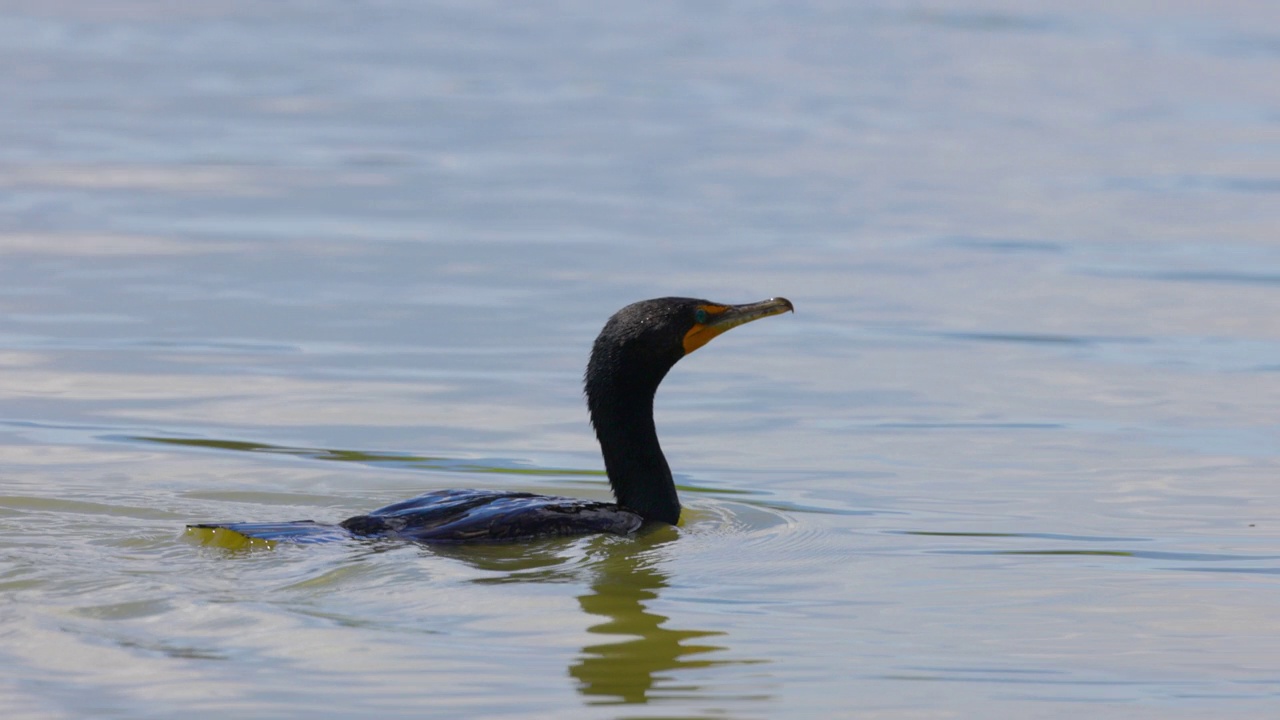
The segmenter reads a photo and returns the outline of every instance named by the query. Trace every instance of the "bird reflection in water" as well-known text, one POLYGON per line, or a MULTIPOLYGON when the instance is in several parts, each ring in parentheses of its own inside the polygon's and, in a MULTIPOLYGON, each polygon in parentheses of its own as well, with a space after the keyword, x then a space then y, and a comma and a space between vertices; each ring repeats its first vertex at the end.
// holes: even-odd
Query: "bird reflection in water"
MULTIPOLYGON (((581 658, 569 668, 570 675, 579 681, 579 691, 594 704, 643 704, 675 689, 674 676, 682 670, 743 663, 714 657, 728 650, 723 644, 698 640, 726 635, 722 632, 663 627, 670 619, 651 611, 647 605, 658 598, 661 590, 668 587, 668 575, 660 569, 657 552, 631 552, 619 547, 620 552, 613 552, 601 559, 589 592, 578 597, 581 607, 587 613, 603 617, 606 621, 588 628, 594 634, 626 638, 583 647, 581 658), (671 689, 664 694, 664 684, 671 689)), ((679 685, 682 695, 698 695, 698 688, 682 681, 679 685)), ((667 531, 671 537, 653 544, 654 548, 674 538, 675 532, 667 531)))
MULTIPOLYGON (((587 629, 605 641, 586 645, 567 671, 578 683, 578 690, 589 704, 643 704, 676 698, 687 699, 711 695, 682 675, 685 671, 764 663, 764 660, 725 657, 730 651, 724 631, 670 628, 670 618, 651 611, 651 605, 669 585, 669 574, 662 569, 665 546, 678 540, 678 531, 669 527, 658 527, 630 538, 600 536, 587 540, 552 540, 534 545, 502 546, 431 546, 429 553, 451 557, 483 570, 496 571, 496 575, 471 581, 482 584, 589 582, 589 590, 578 597, 581 608, 590 615, 605 619, 587 629), (566 551, 574 547, 585 549, 585 557, 571 559, 566 551)), ((723 698, 723 685, 718 683, 714 697, 723 698)), ((760 699, 758 688, 753 688, 751 698, 760 699)))

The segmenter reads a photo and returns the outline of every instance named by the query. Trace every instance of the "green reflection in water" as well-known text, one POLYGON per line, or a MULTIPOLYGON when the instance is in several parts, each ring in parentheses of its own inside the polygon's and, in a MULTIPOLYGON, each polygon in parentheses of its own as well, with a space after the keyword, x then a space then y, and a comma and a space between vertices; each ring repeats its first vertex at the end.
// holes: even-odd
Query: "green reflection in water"
POLYGON ((606 474, 600 470, 592 470, 532 467, 512 461, 496 459, 480 459, 464 460, 399 453, 282 446, 255 442, 216 439, 139 436, 120 436, 119 440, 181 446, 194 448, 283 455, 326 461, 358 463, 379 466, 450 472, 602 477, 606 474))
MULTIPOLYGON (((393 452, 380 452, 276 445, 249 441, 195 438, 123 435, 106 437, 117 441, 150 443, 200 449, 291 456, 322 461, 356 463, 386 468, 447 472, 581 478, 604 479, 607 474, 602 470, 537 467, 519 461, 496 458, 460 459, 393 452)), ((760 491, 719 487, 711 488, 683 482, 677 484, 678 491, 686 493, 719 496, 756 496, 760 491)), ((749 503, 782 510, 793 510, 797 512, 828 512, 823 509, 815 509, 797 505, 744 500, 749 503)), ((868 512, 853 512, 852 514, 872 514, 868 512)), ((585 481, 571 480, 576 483, 585 481)))
POLYGON ((1047 556, 1056 555, 1089 556, 1132 557, 1136 557, 1136 553, 1124 551, 1075 550, 1009 550, 1007 551, 998 551, 987 554, 1014 555, 1038 555, 1047 556))
MULTIPOLYGON (((948 532, 926 531, 902 531, 901 534, 934 537, 986 538, 1047 540, 1076 542, 1106 542, 1110 543, 1125 542, 1143 542, 1147 539, 1104 536, 1089 536, 1047 533, 948 532)), ((1100 556, 1133 558, 1167 554, 1137 551, 1085 549, 1070 548, 1066 549, 958 550, 943 550, 938 552, 945 554, 1019 555, 1036 556, 1100 556)))
POLYGON ((727 651, 723 638, 713 643, 695 642, 702 638, 725 637, 723 632, 667 627, 670 618, 650 611, 649 606, 669 584, 669 577, 660 567, 654 549, 677 538, 675 529, 664 528, 640 537, 634 544, 610 543, 604 556, 599 559, 589 592, 578 597, 582 610, 606 620, 588 629, 608 641, 585 646, 578 661, 569 667, 569 674, 579 682, 579 691, 590 704, 645 704, 677 689, 682 698, 697 697, 703 689, 686 681, 676 681, 683 670, 765 662, 757 660, 729 660, 705 656, 727 651))
MULTIPOLYGON (((666 699, 724 701, 723 687, 714 692, 682 676, 683 671, 765 663, 766 660, 724 658, 728 650, 725 632, 670 627, 671 618, 651 611, 650 606, 669 585, 669 575, 662 568, 662 547, 679 539, 679 532, 671 527, 653 528, 633 537, 599 536, 587 541, 587 556, 576 562, 569 560, 570 549, 583 542, 582 538, 549 540, 526 544, 432 546, 423 552, 454 558, 497 574, 471 581, 484 584, 535 582, 581 582, 586 575, 590 590, 577 597, 584 612, 604 619, 587 630, 603 641, 586 645, 568 671, 588 705, 642 705, 666 699), (716 642, 697 641, 715 636, 716 642)), ((769 694, 755 692, 735 700, 770 700, 769 694)))

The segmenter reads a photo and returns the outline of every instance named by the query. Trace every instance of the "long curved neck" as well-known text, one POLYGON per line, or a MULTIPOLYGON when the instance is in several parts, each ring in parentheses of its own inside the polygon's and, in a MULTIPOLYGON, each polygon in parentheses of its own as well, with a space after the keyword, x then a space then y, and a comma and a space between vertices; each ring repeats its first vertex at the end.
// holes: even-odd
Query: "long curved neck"
POLYGON ((653 402, 658 382, 632 383, 596 378, 594 382, 588 381, 587 396, 591 419, 600 443, 608 477, 618 504, 638 512, 644 519, 676 524, 680 515, 680 505, 672 475, 659 443, 653 418, 653 402))

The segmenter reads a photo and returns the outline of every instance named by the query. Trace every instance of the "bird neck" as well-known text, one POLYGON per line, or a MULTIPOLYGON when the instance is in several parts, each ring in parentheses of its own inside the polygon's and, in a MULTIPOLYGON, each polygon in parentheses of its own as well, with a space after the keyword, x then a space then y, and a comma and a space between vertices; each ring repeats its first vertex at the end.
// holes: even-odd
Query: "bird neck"
POLYGON ((650 387, 623 389, 616 385, 599 385, 588 388, 588 403, 592 420, 602 451, 609 480, 618 503, 649 520, 677 524, 680 513, 680 505, 671 471, 659 444, 653 417, 653 403, 657 383, 650 387))

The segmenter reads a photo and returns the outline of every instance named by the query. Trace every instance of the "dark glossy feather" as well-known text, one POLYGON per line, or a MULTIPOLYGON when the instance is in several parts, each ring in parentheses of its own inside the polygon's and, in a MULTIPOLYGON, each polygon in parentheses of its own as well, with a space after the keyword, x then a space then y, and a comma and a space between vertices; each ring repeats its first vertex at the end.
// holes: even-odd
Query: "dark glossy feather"
POLYGON ((253 539, 299 543, 320 542, 344 538, 379 538, 436 542, 462 542, 510 540, 591 533, 627 534, 638 529, 644 521, 639 514, 610 503, 518 492, 462 489, 434 491, 348 519, 335 526, 306 521, 279 523, 217 523, 192 526, 207 529, 224 528, 253 539))
MULTIPOLYGON (((192 524, 188 526, 187 534, 196 534, 191 531, 211 531, 228 530, 251 539, 302 544, 326 542, 353 538, 352 533, 337 525, 324 524, 309 520, 297 521, 250 523, 237 522, 192 524)), ((206 542, 210 536, 200 533, 196 535, 206 542)))
POLYGON ((341 526, 358 536, 378 536, 420 541, 442 541, 503 540, 600 532, 627 534, 639 528, 644 520, 638 514, 612 503, 601 502, 520 492, 463 489, 434 491, 342 522, 341 526))

